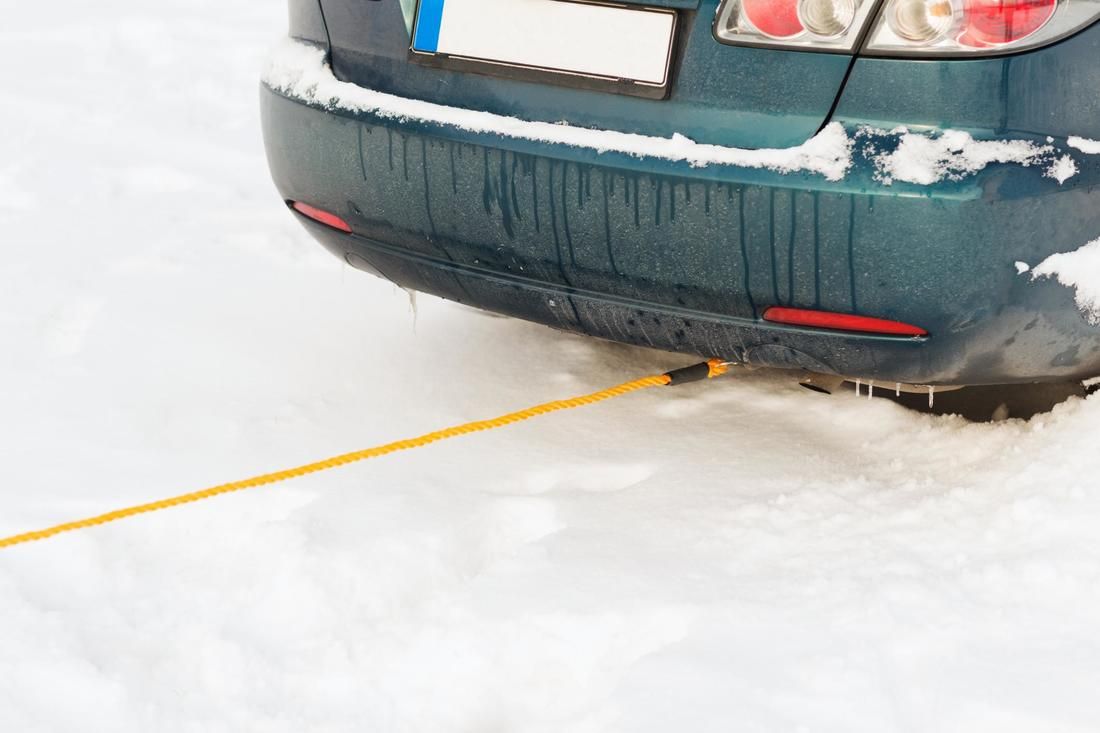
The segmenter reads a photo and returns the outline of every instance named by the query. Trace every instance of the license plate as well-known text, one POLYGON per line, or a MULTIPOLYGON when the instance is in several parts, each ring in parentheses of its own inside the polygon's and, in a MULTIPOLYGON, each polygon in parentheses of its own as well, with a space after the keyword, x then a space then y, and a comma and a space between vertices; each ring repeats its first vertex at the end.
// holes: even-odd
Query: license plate
POLYGON ((673 10, 628 7, 578 0, 419 0, 412 45, 413 53, 445 56, 479 62, 659 87, 667 86, 677 17, 673 10))

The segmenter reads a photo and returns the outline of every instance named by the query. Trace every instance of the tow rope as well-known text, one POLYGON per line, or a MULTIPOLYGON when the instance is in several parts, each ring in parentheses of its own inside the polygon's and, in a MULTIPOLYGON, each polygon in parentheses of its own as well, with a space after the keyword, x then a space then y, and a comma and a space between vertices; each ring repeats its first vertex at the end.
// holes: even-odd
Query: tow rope
POLYGON ((297 467, 257 476, 153 502, 133 506, 35 531, 0 539, 0 549, 47 539, 61 534, 94 527, 227 494, 277 483, 402 451, 423 447, 436 442, 474 433, 496 429, 551 413, 594 404, 652 387, 677 385, 716 377, 727 372, 731 363, 718 359, 712 360, 663 374, 645 377, 587 395, 545 403, 490 419, 472 422, 334 457, 297 467))

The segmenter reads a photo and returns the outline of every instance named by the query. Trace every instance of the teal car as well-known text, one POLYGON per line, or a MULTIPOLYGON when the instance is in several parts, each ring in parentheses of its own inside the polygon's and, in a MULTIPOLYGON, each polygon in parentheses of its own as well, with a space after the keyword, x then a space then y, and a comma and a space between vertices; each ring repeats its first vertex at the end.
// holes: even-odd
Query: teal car
POLYGON ((1079 380, 1100 374, 1100 318, 1088 295, 1100 287, 1100 267, 1089 268, 1089 247, 1100 231, 1100 0, 290 0, 290 37, 274 50, 262 80, 263 129, 273 181, 291 210, 324 246, 351 265, 408 288, 507 315, 614 341, 809 373, 917 387, 1079 380))

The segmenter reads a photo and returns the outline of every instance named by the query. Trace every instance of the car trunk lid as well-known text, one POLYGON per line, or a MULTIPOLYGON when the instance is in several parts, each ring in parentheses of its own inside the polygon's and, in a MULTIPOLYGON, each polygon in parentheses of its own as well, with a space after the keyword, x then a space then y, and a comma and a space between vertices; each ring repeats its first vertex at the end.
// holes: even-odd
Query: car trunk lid
POLYGON ((702 143, 744 148, 787 147, 798 145, 814 135, 826 121, 852 59, 846 54, 828 54, 726 45, 717 41, 711 28, 719 0, 619 0, 623 6, 675 10, 677 25, 668 84, 655 99, 627 93, 568 75, 516 74, 516 70, 487 64, 455 65, 438 56, 410 53, 415 4, 412 0, 365 2, 354 0, 322 0, 331 43, 333 71, 343 80, 397 95, 526 119, 665 137, 680 134, 702 143))

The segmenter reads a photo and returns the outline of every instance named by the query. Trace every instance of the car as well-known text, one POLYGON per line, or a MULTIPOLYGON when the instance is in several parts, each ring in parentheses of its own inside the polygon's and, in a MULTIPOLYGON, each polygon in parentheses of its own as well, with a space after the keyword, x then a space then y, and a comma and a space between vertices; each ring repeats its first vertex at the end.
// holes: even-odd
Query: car
POLYGON ((1095 240, 1100 236, 1100 2, 1094 0, 320 0, 290 0, 290 31, 267 62, 261 93, 263 131, 272 177, 283 200, 317 240, 346 263, 405 287, 483 309, 613 341, 906 389, 1081 380, 1100 374, 1100 309, 1089 294, 1100 291, 1095 240))

